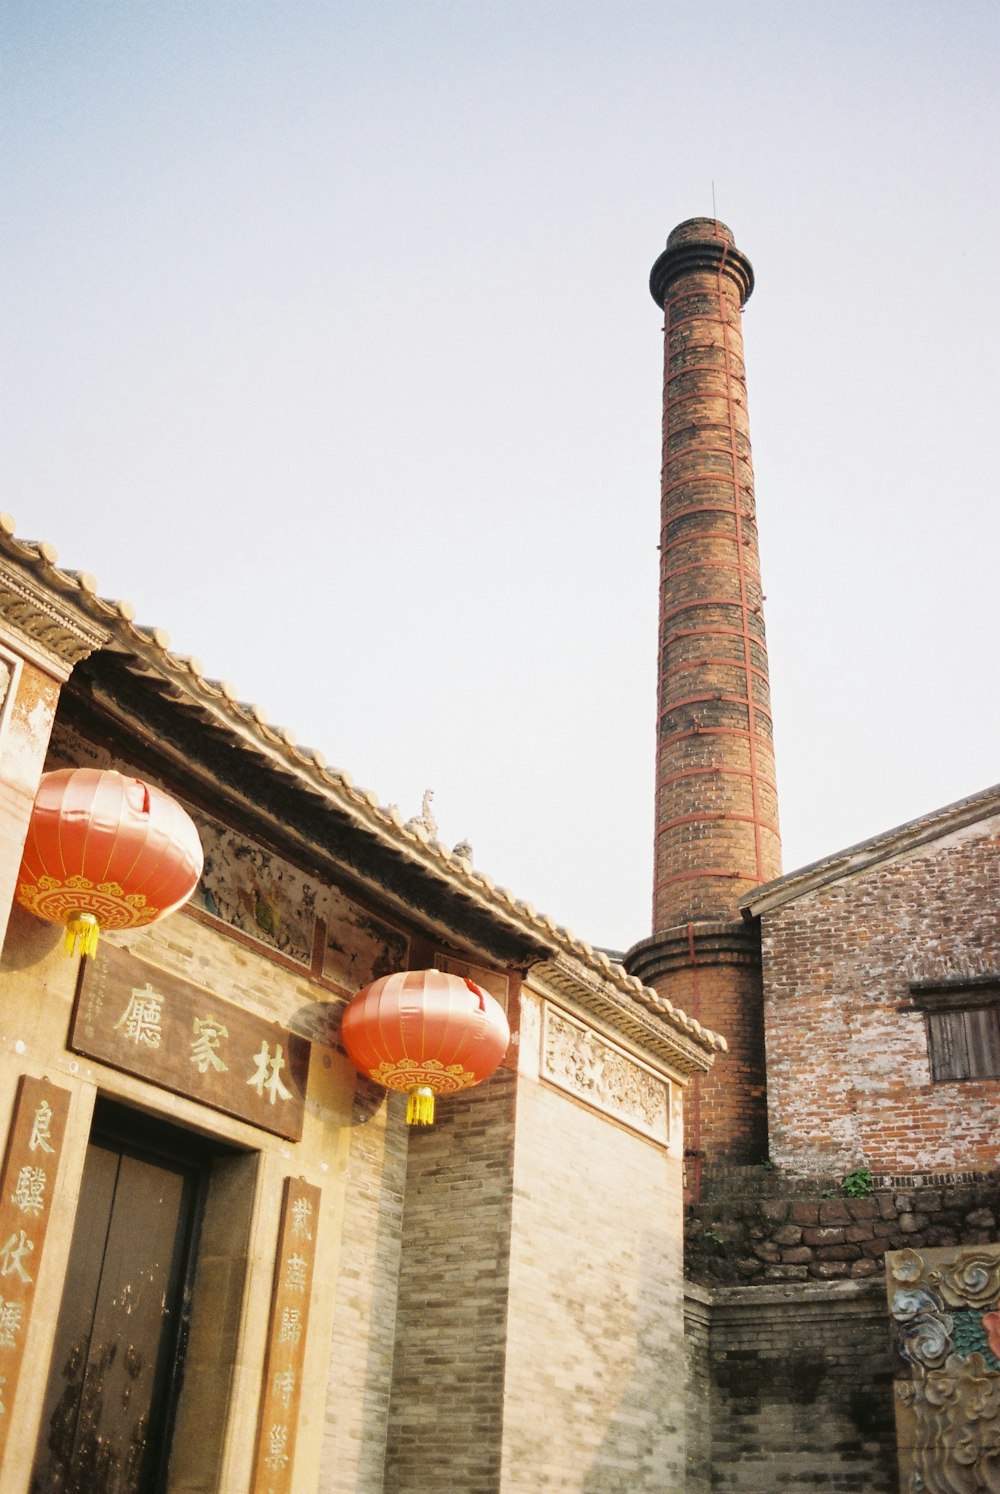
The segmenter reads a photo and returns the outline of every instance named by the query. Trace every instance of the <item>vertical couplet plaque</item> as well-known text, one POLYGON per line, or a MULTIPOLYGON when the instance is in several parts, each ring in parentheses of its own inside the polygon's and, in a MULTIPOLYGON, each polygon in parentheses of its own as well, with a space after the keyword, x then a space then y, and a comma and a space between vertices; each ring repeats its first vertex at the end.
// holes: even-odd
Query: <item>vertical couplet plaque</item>
POLYGON ((36 1280, 47 1231, 51 1199, 56 1181, 70 1101, 70 1092, 47 1081, 25 1075, 20 1077, 0 1183, 0 1461, 4 1454, 12 1404, 23 1360, 24 1346, 34 1302, 36 1280))
POLYGON ((293 1494, 294 1451, 300 1410, 302 1379, 321 1194, 320 1189, 300 1179, 286 1178, 274 1278, 253 1483, 254 1494, 293 1494))

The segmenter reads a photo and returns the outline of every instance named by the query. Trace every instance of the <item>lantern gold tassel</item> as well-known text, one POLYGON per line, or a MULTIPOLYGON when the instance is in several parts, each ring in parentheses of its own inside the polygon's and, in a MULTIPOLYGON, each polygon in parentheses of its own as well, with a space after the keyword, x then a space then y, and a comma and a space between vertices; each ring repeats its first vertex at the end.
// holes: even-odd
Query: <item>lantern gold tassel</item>
POLYGON ((434 1092, 428 1087, 418 1087, 409 1091, 406 1118, 407 1125, 419 1125, 426 1126, 434 1123, 434 1092))
POLYGON ((77 912, 68 919, 66 925, 65 947, 67 954, 71 957, 79 951, 80 955, 93 956, 97 953, 99 935, 99 924, 95 915, 85 912, 77 912))

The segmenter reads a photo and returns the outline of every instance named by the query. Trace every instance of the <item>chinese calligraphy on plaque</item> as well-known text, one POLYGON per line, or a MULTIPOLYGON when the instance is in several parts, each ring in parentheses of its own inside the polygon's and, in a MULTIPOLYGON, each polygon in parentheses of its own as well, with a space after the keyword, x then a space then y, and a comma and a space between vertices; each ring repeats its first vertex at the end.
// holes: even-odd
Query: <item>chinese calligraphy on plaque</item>
POLYGON ((34 1285, 44 1247, 50 1201, 55 1182, 70 1099, 69 1092, 43 1079, 22 1076, 19 1083, 0 1184, 0 1460, 5 1446, 11 1406, 20 1371, 27 1328, 34 1301, 34 1285))
POLYGON ((254 1494, 292 1494, 293 1461, 300 1400, 311 1287, 316 1253, 316 1230, 319 1214, 320 1190, 301 1179, 286 1178, 274 1278, 253 1486, 254 1494))
POLYGON ((175 975, 148 964, 127 951, 103 942, 96 958, 85 960, 70 1036, 70 1048, 294 1141, 301 1138, 309 1053, 309 1042, 278 1025, 256 1016, 175 975))

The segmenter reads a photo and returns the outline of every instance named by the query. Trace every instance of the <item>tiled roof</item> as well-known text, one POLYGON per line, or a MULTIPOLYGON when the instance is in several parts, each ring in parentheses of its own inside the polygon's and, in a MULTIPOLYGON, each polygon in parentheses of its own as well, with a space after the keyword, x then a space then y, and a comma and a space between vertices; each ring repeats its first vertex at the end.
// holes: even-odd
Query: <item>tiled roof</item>
POLYGON ((809 893, 822 886, 862 872, 875 865, 901 855, 910 854, 924 845, 1000 814, 1000 783, 811 863, 755 889, 739 903, 746 915, 759 916, 809 893))
POLYGON ((518 929, 541 953, 548 971, 558 970, 564 982, 575 967, 584 989, 606 988, 612 1008, 624 1000, 636 1004, 678 1034, 683 1052, 671 1056, 690 1072, 706 1068, 715 1054, 726 1050, 726 1042, 626 971, 622 965, 496 883, 430 835, 421 823, 406 822, 396 806, 382 807, 376 794, 357 785, 349 772, 328 765, 321 751, 297 746, 293 733, 268 721, 260 707, 243 701, 234 685, 206 677, 199 659, 171 653, 168 635, 160 628, 137 625, 135 608, 128 602, 103 599, 91 574, 58 567, 56 550, 48 543, 17 539, 11 516, 0 513, 0 554, 28 569, 39 582, 108 635, 103 647, 129 657, 131 670, 164 686, 173 704, 195 714, 265 760, 270 769, 297 779, 398 855, 416 862, 462 897, 476 901, 492 917, 518 929))

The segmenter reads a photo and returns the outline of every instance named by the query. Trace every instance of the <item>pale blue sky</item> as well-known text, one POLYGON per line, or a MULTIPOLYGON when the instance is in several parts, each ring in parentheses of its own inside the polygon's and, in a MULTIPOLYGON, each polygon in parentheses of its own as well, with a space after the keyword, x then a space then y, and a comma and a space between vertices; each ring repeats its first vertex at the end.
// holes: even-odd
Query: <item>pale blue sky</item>
POLYGON ((6 378, 3 499, 24 536, 52 540, 64 564, 85 569, 283 725, 410 815, 430 785, 444 839, 471 838, 478 866, 595 942, 623 947, 650 931, 661 324, 645 282, 673 224, 716 206, 756 268, 758 285, 744 318, 787 870, 997 780, 1000 728, 997 476, 998 5, 991 3, 506 3, 9 3, 3 21, 6 378))

